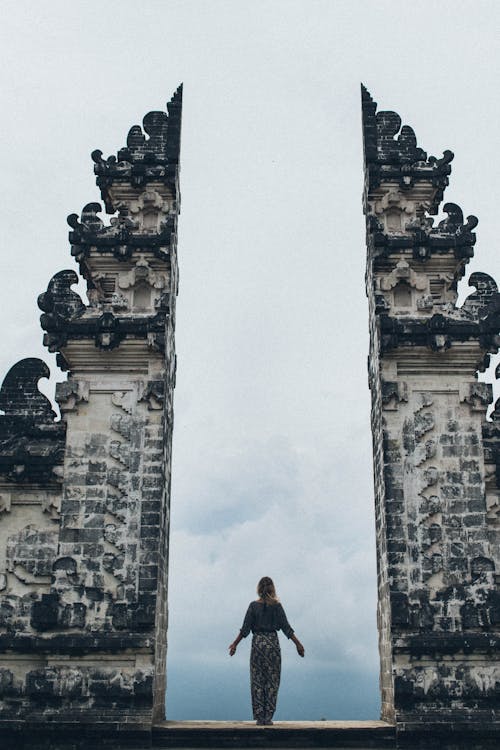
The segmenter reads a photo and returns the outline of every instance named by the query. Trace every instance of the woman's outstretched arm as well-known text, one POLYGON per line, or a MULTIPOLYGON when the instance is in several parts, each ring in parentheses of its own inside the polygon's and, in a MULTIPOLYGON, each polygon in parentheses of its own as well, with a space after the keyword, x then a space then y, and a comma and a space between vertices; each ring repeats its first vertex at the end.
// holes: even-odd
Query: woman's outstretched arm
POLYGON ((305 651, 303 646, 294 633, 293 629, 288 622, 285 612, 281 604, 277 604, 280 623, 279 626, 282 630, 286 637, 293 641, 296 646, 298 654, 302 657, 304 657, 305 651))
POLYGON ((240 631, 234 641, 230 644, 229 649, 229 655, 232 656, 235 654, 237 646, 243 638, 241 631, 240 631))
POLYGON ((242 627, 239 632, 237 636, 233 642, 229 647, 229 652, 230 656, 233 656, 240 641, 248 635, 251 629, 253 621, 252 605, 250 604, 247 610, 242 627))
POLYGON ((294 633, 290 636, 290 639, 295 643, 298 654, 302 657, 304 657, 305 653, 305 651, 304 647, 298 639, 294 633))

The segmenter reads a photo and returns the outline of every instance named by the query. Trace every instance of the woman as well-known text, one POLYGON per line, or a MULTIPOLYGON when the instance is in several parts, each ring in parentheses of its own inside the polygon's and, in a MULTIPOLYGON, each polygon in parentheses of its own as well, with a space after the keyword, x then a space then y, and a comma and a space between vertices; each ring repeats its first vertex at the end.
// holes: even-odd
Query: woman
POLYGON ((251 690, 253 715, 257 725, 273 725, 272 718, 275 711, 281 671, 281 654, 277 632, 280 628, 285 635, 295 643, 298 654, 304 656, 304 648, 295 635, 287 620, 284 610, 277 597, 273 581, 268 577, 262 577, 257 587, 258 600, 252 602, 249 606, 239 633, 229 648, 229 655, 233 656, 239 643, 252 630, 253 634, 250 661, 251 690))

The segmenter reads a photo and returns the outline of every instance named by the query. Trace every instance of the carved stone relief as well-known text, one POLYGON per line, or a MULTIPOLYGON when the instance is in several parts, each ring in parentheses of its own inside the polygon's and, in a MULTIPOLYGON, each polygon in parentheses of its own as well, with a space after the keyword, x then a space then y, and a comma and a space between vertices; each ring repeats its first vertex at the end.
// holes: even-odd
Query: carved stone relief
POLYGON ((422 212, 427 206, 423 206, 416 201, 409 199, 399 191, 391 190, 378 199, 371 203, 371 210, 381 223, 386 233, 390 234, 406 232, 407 226, 413 222, 422 212))
POLYGON ((132 215, 143 232, 155 232, 159 231, 166 215, 172 210, 172 199, 163 198, 155 189, 147 189, 138 198, 130 203, 129 210, 132 215))

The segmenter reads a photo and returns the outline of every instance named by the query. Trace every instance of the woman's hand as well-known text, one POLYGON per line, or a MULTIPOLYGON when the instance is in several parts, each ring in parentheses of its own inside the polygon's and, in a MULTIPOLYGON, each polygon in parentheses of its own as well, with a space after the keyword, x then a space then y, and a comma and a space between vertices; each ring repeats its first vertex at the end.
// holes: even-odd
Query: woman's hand
POLYGON ((296 646, 297 652, 299 656, 304 657, 305 651, 304 647, 303 646, 294 633, 293 634, 292 632, 291 639, 296 646))
POLYGON ((232 656, 235 654, 237 646, 239 644, 243 637, 240 631, 234 641, 230 644, 229 649, 229 655, 232 656))

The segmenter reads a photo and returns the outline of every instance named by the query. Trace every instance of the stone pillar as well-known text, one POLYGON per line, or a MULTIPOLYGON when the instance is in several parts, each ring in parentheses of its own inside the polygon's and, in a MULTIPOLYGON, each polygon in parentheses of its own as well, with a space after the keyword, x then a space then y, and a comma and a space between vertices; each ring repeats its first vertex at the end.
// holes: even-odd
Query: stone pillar
POLYGON ((451 169, 452 153, 446 150, 442 158, 429 157, 417 145, 414 132, 393 112, 376 112, 376 105, 364 87, 362 93, 365 175, 364 206, 367 230, 367 287, 370 321, 369 377, 372 405, 379 604, 378 611, 381 668, 382 718, 396 723, 400 743, 423 736, 423 740, 467 736, 475 749, 498 731, 500 675, 498 657, 500 615, 499 574, 499 423, 495 412, 492 423, 485 420, 492 386, 477 381, 476 370, 483 371, 498 346, 500 298, 494 281, 484 274, 472 274, 469 283, 475 290, 460 309, 456 306, 457 286, 474 251, 476 218, 470 215, 465 222, 459 207, 448 202, 443 209, 447 217, 436 225, 431 217, 438 212, 451 169))
POLYGON ((58 364, 69 376, 55 391, 62 419, 57 423, 47 401, 36 389, 37 380, 49 372, 40 360, 24 360, 9 372, 0 395, 0 480, 0 727, 13 721, 25 723, 57 721, 58 726, 150 733, 153 721, 164 718, 167 611, 167 575, 173 393, 175 382, 175 303, 178 286, 176 235, 180 196, 178 182, 182 91, 180 87, 163 112, 151 112, 129 132, 127 146, 106 160, 98 150, 91 155, 109 222, 100 217, 100 203, 87 204, 80 215, 69 216, 71 250, 87 283, 88 305, 72 288, 79 276, 72 270, 57 273, 38 300, 45 345, 58 356, 58 364), (8 440, 14 430, 17 443, 8 440))

